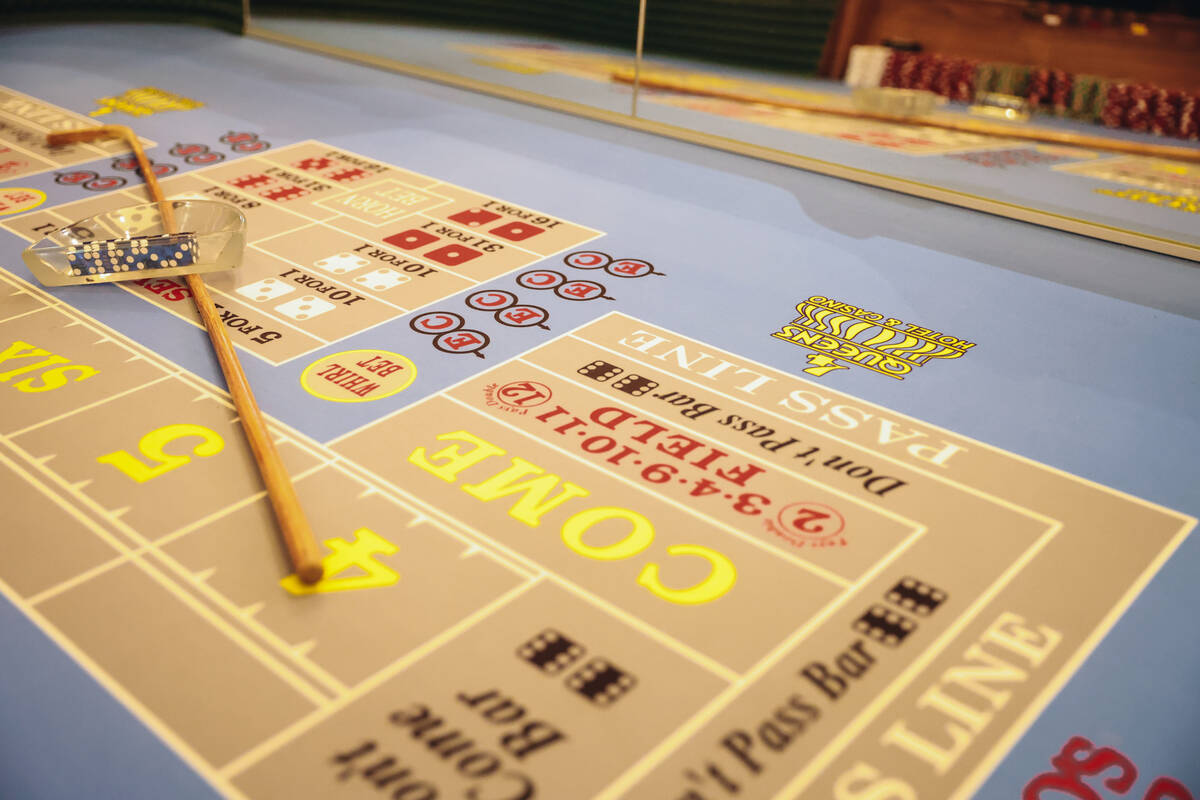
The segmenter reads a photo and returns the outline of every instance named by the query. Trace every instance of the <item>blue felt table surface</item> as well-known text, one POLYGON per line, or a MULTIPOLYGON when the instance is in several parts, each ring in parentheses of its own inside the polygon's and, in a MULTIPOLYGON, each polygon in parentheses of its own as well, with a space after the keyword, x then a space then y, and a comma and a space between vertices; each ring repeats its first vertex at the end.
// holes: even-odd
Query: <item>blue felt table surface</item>
MULTIPOLYGON (((667 275, 651 292, 614 287, 617 310, 788 372, 805 367, 799 351, 768 334, 812 293, 837 298, 979 342, 968 358, 935 365, 900 383, 863 370, 842 370, 828 386, 1195 516, 1200 510, 1200 268, 1189 262, 938 204, 419 81, 214 31, 175 26, 75 26, 12 28, 0 33, 0 83, 83 114, 100 98, 150 84, 206 102, 202 110, 156 114, 136 122, 137 131, 167 147, 185 137, 208 140, 234 128, 253 127, 277 146, 310 138, 606 231, 596 248, 651 261, 667 275)), ((1200 637, 1195 636, 1194 610, 1200 606, 1200 540, 1189 538, 979 792, 981 797, 1011 798, 1071 734, 1086 732, 1124 747, 1146 775, 1168 774, 1199 787, 1200 637)), ((0 797, 200 797, 210 789, 13 609, 3 606, 0 623, 0 797)), ((278 368, 252 358, 245 363, 264 410, 323 442, 463 379, 480 365, 449 359, 423 364, 416 384, 396 397, 337 409, 296 390, 300 369, 322 354, 387 343, 396 352, 426 352, 429 344, 400 318, 278 368)), ((146 312, 144 302, 115 288, 67 287, 53 294, 220 385, 202 331, 146 312)), ((581 302, 555 312, 554 328, 565 331, 612 309, 581 302)), ((19 255, 26 242, 0 230, 0 266, 28 279, 19 255)), ((43 189, 54 204, 79 197, 45 174, 3 183, 43 189)), ((536 332, 496 342, 493 364, 544 340, 536 332)), ((1054 203, 1078 199, 1054 189, 1054 203)))

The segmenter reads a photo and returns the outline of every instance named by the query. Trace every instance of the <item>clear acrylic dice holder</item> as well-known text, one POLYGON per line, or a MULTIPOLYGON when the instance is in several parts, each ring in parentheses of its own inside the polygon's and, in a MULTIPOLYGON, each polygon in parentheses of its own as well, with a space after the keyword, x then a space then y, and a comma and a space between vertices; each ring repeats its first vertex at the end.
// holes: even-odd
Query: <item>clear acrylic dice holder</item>
POLYGON ((23 258, 29 269, 44 286, 56 286, 100 283, 193 273, 207 273, 232 269, 240 263, 245 244, 246 220, 241 211, 228 203, 203 199, 166 200, 172 209, 175 222, 173 230, 167 231, 159 204, 153 203, 125 207, 101 213, 59 229, 24 251, 23 258))

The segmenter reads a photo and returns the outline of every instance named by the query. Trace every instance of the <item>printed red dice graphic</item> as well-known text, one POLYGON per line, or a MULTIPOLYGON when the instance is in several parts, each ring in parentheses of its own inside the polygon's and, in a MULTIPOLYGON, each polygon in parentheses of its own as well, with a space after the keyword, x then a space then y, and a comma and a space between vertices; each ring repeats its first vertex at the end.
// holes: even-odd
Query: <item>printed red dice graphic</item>
POLYGON ((333 173, 326 175, 327 178, 338 182, 352 182, 366 177, 370 174, 365 170, 358 168, 351 168, 349 169, 343 169, 333 173))
POLYGON ((427 258, 447 266, 455 266, 479 257, 482 253, 462 245, 448 245, 423 254, 427 258))
POLYGON ((406 250, 413 250, 439 241, 439 237, 424 231, 416 229, 409 229, 383 239, 384 242, 406 250))
POLYGON ((292 185, 293 186, 278 187, 259 192, 259 196, 275 201, 282 202, 290 200, 310 194, 310 191, 301 187, 292 185))
POLYGON ((509 222, 504 225, 494 228, 489 231, 492 235, 511 241, 522 241, 544 232, 543 228, 523 222, 509 222))
POLYGON ((270 183, 272 178, 264 174, 250 174, 231 179, 226 182, 238 188, 255 188, 270 183))
POLYGON ((476 227, 500 219, 501 215, 479 208, 473 208, 457 213, 447 218, 451 221, 471 227, 476 227))
POLYGON ((305 171, 319 171, 327 168, 334 163, 331 159, 323 157, 318 157, 314 158, 305 158, 291 165, 305 171))

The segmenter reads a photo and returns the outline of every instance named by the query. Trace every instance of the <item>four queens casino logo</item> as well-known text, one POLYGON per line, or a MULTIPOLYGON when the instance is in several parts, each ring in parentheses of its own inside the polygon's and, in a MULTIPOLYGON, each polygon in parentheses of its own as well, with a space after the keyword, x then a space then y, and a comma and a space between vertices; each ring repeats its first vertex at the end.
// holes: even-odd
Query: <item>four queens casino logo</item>
POLYGON ((795 306, 798 315, 770 336, 812 351, 806 357, 810 365, 803 372, 821 377, 828 372, 858 367, 898 380, 932 361, 958 359, 975 347, 974 343, 946 333, 826 297, 814 295, 795 306))

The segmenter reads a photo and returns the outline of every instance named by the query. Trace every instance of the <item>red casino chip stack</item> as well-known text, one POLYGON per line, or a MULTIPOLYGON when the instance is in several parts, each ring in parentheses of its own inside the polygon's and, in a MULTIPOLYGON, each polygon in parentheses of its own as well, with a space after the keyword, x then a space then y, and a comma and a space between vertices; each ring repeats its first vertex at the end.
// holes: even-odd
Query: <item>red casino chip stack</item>
POLYGON ((938 72, 931 88, 937 94, 950 100, 971 100, 971 85, 974 69, 973 64, 964 59, 943 58, 938 72))
POLYGON ((897 80, 895 85, 900 88, 913 88, 915 77, 920 66, 920 56, 916 54, 906 54, 906 58, 900 63, 897 75, 897 80))
POLYGON ((1179 128, 1179 102, 1181 93, 1177 91, 1170 91, 1163 89, 1156 89, 1151 102, 1151 115, 1150 130, 1157 135, 1176 136, 1179 128))
POLYGON ((1185 120, 1185 111, 1189 94, 1183 91, 1175 91, 1171 93, 1171 100, 1175 116, 1175 129, 1173 136, 1180 138, 1187 138, 1184 132, 1185 120))
POLYGON ((1030 72, 1026 89, 1026 97, 1032 109, 1036 111, 1049 99, 1051 92, 1051 70, 1043 68, 1038 68, 1030 72))
POLYGON ((1190 93, 1182 96, 1179 115, 1179 127, 1177 135, 1181 138, 1194 140, 1200 138, 1200 94, 1190 93))
POLYGON ((1109 87, 1107 93, 1103 107, 1100 113, 1100 122, 1107 127, 1118 128, 1125 125, 1127 111, 1132 105, 1132 90, 1128 83, 1115 83, 1109 87))
POLYGON ((971 102, 974 98, 975 75, 978 68, 978 61, 968 59, 960 61, 959 67, 954 79, 953 90, 950 97, 953 101, 971 102))
POLYGON ((959 65, 959 59, 940 58, 940 67, 930 88, 938 95, 949 98, 952 93, 952 89, 959 65))
POLYGON ((1050 104, 1056 116, 1067 116, 1068 109, 1073 83, 1072 76, 1064 70, 1053 70, 1050 74, 1050 104))
POLYGON ((1143 84, 1132 87, 1131 94, 1131 103, 1127 109, 1125 117, 1125 126, 1134 131, 1146 131, 1150 129, 1151 117, 1150 104, 1154 96, 1154 91, 1152 87, 1143 84))
POLYGON ((892 50, 889 56, 882 74, 880 82, 880 87, 896 87, 898 84, 900 68, 908 54, 896 50, 892 50))
POLYGON ((980 61, 892 49, 878 85, 885 87, 927 90, 954 101, 970 102, 981 92, 995 92, 1025 96, 1033 111, 1047 111, 1059 116, 1097 122, 1109 127, 1152 132, 1158 135, 1192 139, 1200 138, 1200 94, 1163 89, 1150 84, 1133 84, 1085 74, 1073 75, 1061 69, 1032 68, 1016 64, 980 61))
POLYGON ((922 54, 919 58, 919 64, 914 79, 914 83, 910 88, 926 91, 932 91, 943 65, 942 59, 936 55, 922 54))

